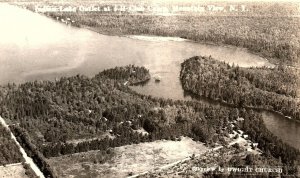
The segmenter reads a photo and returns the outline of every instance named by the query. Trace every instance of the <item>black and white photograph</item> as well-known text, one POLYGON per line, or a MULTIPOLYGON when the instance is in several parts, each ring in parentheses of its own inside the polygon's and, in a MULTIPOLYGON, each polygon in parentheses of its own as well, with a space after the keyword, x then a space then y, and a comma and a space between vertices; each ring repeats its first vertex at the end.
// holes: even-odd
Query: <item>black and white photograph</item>
POLYGON ((300 177, 300 0, 1 0, 0 5, 0 178, 236 178, 293 178, 300 177))

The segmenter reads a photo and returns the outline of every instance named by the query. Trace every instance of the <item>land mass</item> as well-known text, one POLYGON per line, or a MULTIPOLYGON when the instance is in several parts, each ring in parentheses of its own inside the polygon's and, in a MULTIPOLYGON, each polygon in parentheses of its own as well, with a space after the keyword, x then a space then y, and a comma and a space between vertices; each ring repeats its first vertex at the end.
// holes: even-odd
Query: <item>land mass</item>
POLYGON ((149 71, 143 67, 130 66, 118 67, 101 72, 92 78, 79 75, 71 77, 63 77, 55 81, 28 82, 18 85, 10 84, 3 89, 0 106, 1 115, 10 123, 11 129, 24 149, 30 154, 37 165, 41 166, 41 170, 46 177, 58 177, 57 172, 53 170, 48 159, 76 153, 82 153, 94 150, 102 151, 98 164, 104 164, 112 158, 116 147, 165 139, 176 141, 182 136, 190 137, 195 141, 200 141, 210 147, 218 145, 228 145, 227 139, 233 132, 232 124, 240 118, 244 118, 244 122, 235 125, 236 129, 243 129, 255 141, 259 143, 259 148, 269 156, 260 156, 260 159, 270 158, 273 165, 279 161, 289 165, 289 169, 283 171, 284 175, 294 175, 297 171, 298 151, 283 143, 271 134, 264 126, 261 114, 241 108, 225 107, 214 105, 205 104, 199 101, 175 101, 141 95, 131 90, 124 82, 128 81, 132 83, 141 82, 149 79, 149 71), (270 145, 280 145, 275 148, 270 145), (81 140, 75 142, 71 140, 81 140))
MULTIPOLYGON (((162 14, 150 15, 145 14, 115 13, 87 12, 45 12, 46 15, 56 20, 78 27, 84 27, 102 34, 111 35, 151 35, 175 37, 180 37, 198 42, 210 43, 220 45, 231 45, 248 49, 252 52, 267 58, 272 62, 277 64, 282 63, 299 67, 300 47, 298 28, 300 26, 298 17, 287 16, 283 14, 279 15, 274 12, 287 12, 292 9, 291 6, 283 3, 269 7, 269 4, 262 3, 248 4, 256 9, 252 12, 248 12, 247 15, 243 14, 228 15, 216 14, 201 14, 196 15, 188 14, 167 16, 162 14), (257 12, 259 8, 262 12, 257 12)), ((19 5, 34 11, 36 3, 30 3, 22 4, 19 5)), ((78 6, 83 5, 79 2, 75 2, 64 5, 78 6)), ((98 6, 111 5, 115 5, 109 2, 104 2, 98 6)), ((54 3, 48 3, 48 5, 58 5, 54 3)))
MULTIPOLYGON (((106 164, 118 165, 118 161, 122 155, 129 155, 124 149, 136 149, 132 145, 143 148, 147 145, 155 145, 165 139, 170 143, 182 144, 181 138, 193 139, 187 143, 204 145, 200 151, 209 149, 213 151, 203 153, 204 157, 183 158, 182 162, 174 160, 176 164, 166 163, 167 167, 159 166, 144 174, 130 171, 125 165, 119 171, 120 175, 153 176, 162 174, 172 176, 178 175, 178 168, 181 175, 198 175, 191 170, 192 166, 211 167, 216 165, 227 166, 260 165, 279 166, 283 168, 281 176, 299 174, 299 151, 284 143, 267 130, 260 114, 255 109, 261 109, 278 111, 296 120, 300 119, 298 87, 299 79, 293 68, 284 66, 289 65, 297 66, 300 54, 298 33, 299 19, 294 17, 236 16, 196 16, 192 15, 176 16, 117 14, 106 14, 87 12, 78 13, 56 12, 45 14, 68 25, 88 28, 100 33, 124 35, 154 35, 180 37, 198 42, 237 46, 246 48, 267 58, 279 65, 272 69, 264 67, 260 68, 242 68, 217 61, 209 57, 194 57, 185 61, 182 65, 180 76, 183 87, 186 91, 228 104, 228 106, 208 104, 197 101, 177 101, 138 94, 130 89, 129 85, 137 84, 149 80, 150 74, 146 68, 131 65, 105 70, 91 78, 80 75, 59 78, 55 81, 35 81, 16 85, 11 83, 1 88, 0 97, 0 115, 10 124, 10 128, 21 145, 32 158, 46 177, 61 177, 79 167, 75 175, 88 176, 98 176, 97 169, 104 168, 100 175, 109 176, 115 174, 105 168, 106 164), (58 168, 66 166, 66 162, 59 160, 64 159, 76 162, 65 171, 58 168), (172 173, 156 171, 161 168, 172 173), (224 155, 220 160, 220 155, 224 155)), ((18 155, 6 154, 5 163, 18 161, 18 155)), ((273 173, 261 173, 254 176, 280 176, 273 173)), ((205 176, 213 176, 214 171, 201 172, 205 176)), ((146 163, 150 158, 134 157, 146 163)), ((7 141, 7 146, 15 148, 7 141)), ((161 153, 160 149, 152 154, 161 153)), ((5 133, 2 140, 7 140, 5 133)), ((144 153, 150 153, 145 148, 144 153)), ((161 162, 166 160, 161 158, 161 162)))
POLYGON ((296 120, 300 121, 300 104, 296 99, 299 81, 297 74, 297 72, 292 69, 282 66, 278 66, 274 68, 261 67, 251 68, 244 68, 237 66, 232 66, 227 63, 216 60, 210 57, 197 56, 186 60, 182 63, 182 68, 180 73, 180 77, 184 90, 195 94, 199 96, 203 96, 211 99, 230 104, 236 107, 246 107, 276 111, 282 113, 287 117, 291 117, 296 120))

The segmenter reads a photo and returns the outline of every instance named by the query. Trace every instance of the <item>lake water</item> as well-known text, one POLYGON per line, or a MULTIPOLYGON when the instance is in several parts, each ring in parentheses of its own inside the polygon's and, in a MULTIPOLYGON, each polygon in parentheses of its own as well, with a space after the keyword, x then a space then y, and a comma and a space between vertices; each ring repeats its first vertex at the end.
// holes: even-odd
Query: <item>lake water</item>
MULTIPOLYGON (((197 43, 176 38, 162 38, 133 36, 132 38, 125 37, 101 35, 88 30, 70 27, 35 13, 22 9, 4 4, 0 4, 0 19, 1 23, 0 34, 0 69, 1 73, 0 78, 0 84, 5 84, 9 82, 20 83, 35 80, 53 80, 58 77, 75 75, 79 73, 89 76, 93 76, 104 69, 131 64, 143 66, 149 69, 152 76, 160 76, 162 81, 158 83, 151 79, 145 86, 136 86, 132 88, 140 93, 161 97, 175 99, 190 99, 189 97, 185 97, 179 80, 180 64, 183 60, 196 55, 210 55, 214 58, 224 61, 237 64, 242 67, 257 66, 273 66, 268 61, 243 49, 234 47, 224 47, 197 43)), ((282 133, 289 133, 289 137, 298 140, 300 126, 291 121, 284 120, 280 117, 275 115, 265 115, 265 121, 272 132, 271 126, 277 127, 276 134, 286 141, 282 133), (283 124, 287 124, 286 127, 279 127, 283 124)), ((294 145, 294 141, 289 144, 300 148, 299 144, 294 145)))
POLYGON ((275 135, 280 138, 285 142, 294 147, 300 149, 300 124, 299 122, 291 121, 290 119, 284 118, 282 118, 279 114, 263 111, 265 112, 262 112, 264 122, 265 122, 268 129, 275 135))

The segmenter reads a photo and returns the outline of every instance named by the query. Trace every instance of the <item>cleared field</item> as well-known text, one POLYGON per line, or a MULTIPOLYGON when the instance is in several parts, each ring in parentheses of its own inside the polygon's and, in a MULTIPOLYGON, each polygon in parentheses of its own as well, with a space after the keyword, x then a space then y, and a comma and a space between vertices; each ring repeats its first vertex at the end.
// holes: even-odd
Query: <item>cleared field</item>
POLYGON ((13 165, 1 166, 0 167, 0 178, 30 178, 25 174, 25 170, 22 164, 11 164, 13 165))
POLYGON ((84 153, 76 154, 69 156, 58 157, 49 159, 49 163, 58 174, 59 177, 111 177, 125 177, 131 174, 135 174, 159 168, 165 165, 182 159, 192 155, 193 154, 199 154, 209 150, 200 142, 196 142, 189 138, 184 137, 179 141, 170 141, 164 140, 147 143, 143 143, 119 147, 114 149, 114 156, 110 160, 103 164, 95 163, 91 157, 97 158, 98 151, 92 151, 84 153))

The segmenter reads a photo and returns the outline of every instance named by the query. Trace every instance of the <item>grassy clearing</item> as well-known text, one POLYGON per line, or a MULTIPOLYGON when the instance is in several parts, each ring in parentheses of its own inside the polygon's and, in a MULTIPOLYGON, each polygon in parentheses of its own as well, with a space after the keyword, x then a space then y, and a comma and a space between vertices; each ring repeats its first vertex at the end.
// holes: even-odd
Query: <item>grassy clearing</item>
POLYGON ((25 174, 25 170, 22 164, 13 164, 10 166, 11 165, 4 166, 0 166, 0 178, 27 178, 29 177, 25 174))
POLYGON ((114 149, 114 156, 110 160, 105 163, 95 163, 94 159, 90 159, 91 157, 96 158, 100 155, 98 151, 94 151, 66 156, 49 159, 50 164, 58 174, 61 177, 109 177, 125 177, 131 173, 134 174, 140 173, 158 168, 170 163, 177 161, 192 155, 193 154, 199 154, 208 150, 201 142, 196 142, 189 138, 184 137, 179 141, 170 141, 164 140, 147 143, 143 143, 119 147, 114 149))

